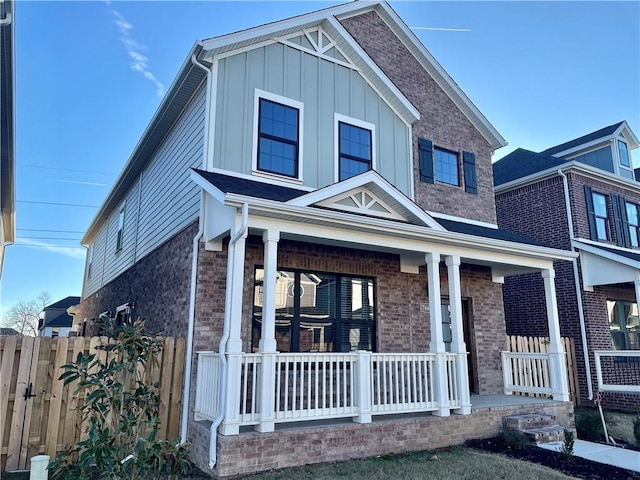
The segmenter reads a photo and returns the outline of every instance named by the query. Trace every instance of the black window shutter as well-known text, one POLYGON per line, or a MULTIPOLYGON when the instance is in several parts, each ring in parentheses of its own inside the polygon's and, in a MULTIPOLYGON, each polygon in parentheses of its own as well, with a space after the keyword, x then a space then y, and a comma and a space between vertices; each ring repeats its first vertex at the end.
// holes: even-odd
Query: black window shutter
POLYGON ((473 194, 477 194, 477 179, 476 175, 475 154, 471 152, 463 151, 463 167, 465 187, 465 191, 473 194))
POLYGON ((434 183, 434 175, 433 152, 433 146, 432 141, 421 138, 418 138, 419 156, 420 181, 430 183, 434 183))
POLYGON ((613 210, 613 215, 616 238, 616 242, 618 246, 631 246, 630 237, 628 227, 628 220, 626 212, 626 202, 624 197, 615 194, 611 194, 611 198, 613 210))
POLYGON ((587 208, 589 227, 590 234, 591 240, 598 240, 594 207, 593 202, 592 192, 591 188, 585 185, 584 189, 587 208))

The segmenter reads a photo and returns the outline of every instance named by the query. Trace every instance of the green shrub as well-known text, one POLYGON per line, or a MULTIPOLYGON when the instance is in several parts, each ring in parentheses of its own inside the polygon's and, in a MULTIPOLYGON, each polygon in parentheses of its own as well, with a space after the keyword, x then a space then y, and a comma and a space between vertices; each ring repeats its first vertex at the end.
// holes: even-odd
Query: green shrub
POLYGON ((640 445, 640 411, 636 416, 633 422, 633 433, 637 444, 640 445))
POLYGON ((500 432, 500 436, 508 448, 516 450, 520 450, 525 448, 531 443, 528 437, 524 433, 519 430, 512 428, 508 427, 504 427, 500 432))
POLYGON ((571 460, 573 459, 574 451, 574 447, 575 441, 574 434, 572 430, 564 429, 564 439, 563 444, 560 451, 566 459, 571 460))
POLYGON ((63 366, 64 372, 60 377, 65 386, 72 384, 76 386, 75 394, 86 400, 80 408, 85 429, 83 439, 72 446, 49 465, 51 480, 101 480, 174 478, 178 473, 187 473, 190 467, 186 446, 157 438, 159 422, 159 383, 153 381, 151 371, 158 368, 157 355, 162 349, 162 340, 146 332, 146 323, 143 318, 117 327, 112 319, 105 317, 100 319, 102 328, 110 338, 109 344, 97 348, 107 352, 108 361, 104 363, 94 354, 85 355, 80 353, 74 362, 63 366))
POLYGON ((582 408, 575 411, 575 422, 577 434, 580 439, 588 441, 595 441, 600 442, 604 440, 604 431, 601 418, 597 410, 582 408))

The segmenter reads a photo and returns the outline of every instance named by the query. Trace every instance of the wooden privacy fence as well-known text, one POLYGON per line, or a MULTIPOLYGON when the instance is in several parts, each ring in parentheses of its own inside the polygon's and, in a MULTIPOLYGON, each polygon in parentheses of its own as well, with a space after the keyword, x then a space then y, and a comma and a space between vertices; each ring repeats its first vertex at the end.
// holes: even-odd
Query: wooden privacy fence
MULTIPOLYGON (((68 338, 22 337, 12 336, 0 338, 0 433, 2 437, 0 470, 5 471, 28 469, 30 457, 40 454, 50 455, 52 461, 57 454, 81 439, 84 434, 78 406, 82 405, 83 399, 74 394, 77 385, 64 386, 58 379, 63 372, 62 365, 72 362, 79 353, 95 353, 106 364, 107 352, 96 348, 109 342, 107 337, 82 337, 68 338)), ((181 398, 184 372, 185 338, 165 337, 163 351, 159 354, 158 365, 150 374, 160 383, 160 416, 159 437, 171 440, 178 439, 181 410, 181 398)))
MULTIPOLYGON (((569 337, 562 337, 562 343, 566 354, 565 358, 569 387, 570 397, 575 406, 580 405, 580 396, 574 339, 569 337)), ((544 337, 507 336, 508 347, 510 352, 529 353, 548 353, 549 339, 544 337)), ((528 396, 544 396, 539 394, 525 394, 528 396)))

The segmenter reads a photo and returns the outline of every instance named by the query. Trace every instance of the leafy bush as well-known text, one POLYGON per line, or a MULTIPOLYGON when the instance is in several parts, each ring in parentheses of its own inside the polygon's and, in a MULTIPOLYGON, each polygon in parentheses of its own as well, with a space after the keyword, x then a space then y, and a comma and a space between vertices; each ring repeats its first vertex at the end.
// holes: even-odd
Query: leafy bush
POLYGON ((81 408, 85 438, 57 456, 56 460, 48 466, 52 480, 99 480, 171 478, 190 469, 185 445, 157 438, 159 423, 159 383, 153 381, 151 372, 158 368, 157 355, 162 349, 162 340, 146 332, 146 322, 142 318, 116 327, 113 319, 103 317, 100 321, 102 329, 110 338, 109 344, 97 347, 106 352, 107 361, 103 362, 94 354, 85 355, 80 352, 75 361, 63 366, 64 372, 60 377, 65 386, 73 384, 77 385, 75 394, 85 399, 81 408))
POLYGON ((601 419, 598 411, 593 409, 582 408, 580 409, 576 409, 575 416, 575 424, 578 437, 583 440, 600 442, 605 439, 604 432, 601 419))
POLYGON ((633 422, 633 433, 637 444, 640 445, 640 413, 639 411, 633 422))
POLYGON ((501 430, 500 435, 506 446, 511 449, 516 450, 520 450, 525 448, 531 443, 528 437, 524 433, 519 430, 512 428, 506 427, 501 430))

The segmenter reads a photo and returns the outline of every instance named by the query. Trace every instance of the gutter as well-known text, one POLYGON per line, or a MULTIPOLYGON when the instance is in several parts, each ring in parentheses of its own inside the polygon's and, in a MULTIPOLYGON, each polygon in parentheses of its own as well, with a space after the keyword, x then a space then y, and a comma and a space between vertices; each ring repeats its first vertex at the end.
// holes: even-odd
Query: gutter
MULTIPOLYGON (((194 328, 195 324, 195 316, 199 243, 204 233, 205 193, 201 191, 200 198, 200 205, 199 226, 198 231, 193 239, 192 252, 192 261, 189 306, 187 339, 185 357, 185 380, 182 395, 182 405, 181 420, 180 443, 183 444, 187 442, 189 406, 191 382, 194 328)), ((195 52, 191 57, 191 62, 195 65, 205 70, 207 77, 207 88, 205 108, 205 125, 203 143, 203 155, 202 162, 203 168, 206 168, 207 162, 209 137, 208 127, 209 115, 211 71, 205 66, 198 62, 195 52)))
MULTIPOLYGON (((586 330, 579 275, 577 257, 572 258, 573 272, 578 308, 581 336, 587 381, 588 397, 589 401, 593 399, 593 391, 590 362, 588 350, 588 344, 586 334, 586 330)), ((573 226, 570 200, 567 177, 561 169, 557 169, 557 173, 562 177, 566 211, 568 223, 571 246, 571 252, 577 253, 574 246, 575 239, 573 226)))
MULTIPOLYGON (((210 431, 209 460, 209 468, 213 469, 217 462, 217 429, 222 422, 225 416, 227 394, 226 394, 228 371, 227 367, 226 350, 227 343, 230 335, 231 311, 229 307, 232 299, 232 290, 234 283, 234 264, 233 260, 235 251, 235 245, 240 238, 246 236, 248 228, 248 203, 242 204, 242 219, 241 224, 237 231, 231 235, 228 247, 227 272, 225 299, 225 305, 223 335, 219 344, 219 354, 222 366, 222 372, 219 391, 219 402, 220 410, 218 415, 211 424, 210 431)), ((239 273, 243 276, 243 271, 239 273)))

